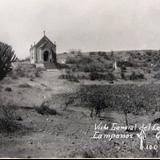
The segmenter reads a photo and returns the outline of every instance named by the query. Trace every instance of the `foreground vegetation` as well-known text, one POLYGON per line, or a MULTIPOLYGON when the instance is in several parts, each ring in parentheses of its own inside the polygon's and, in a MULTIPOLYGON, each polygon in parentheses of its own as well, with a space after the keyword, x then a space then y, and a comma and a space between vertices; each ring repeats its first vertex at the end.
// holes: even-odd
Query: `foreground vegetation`
POLYGON ((15 54, 14 53, 13 49, 12 48, 12 47, 7 44, 0 42, 0 80, 4 78, 8 72, 9 72, 13 69, 12 68, 11 64, 17 59, 15 54))

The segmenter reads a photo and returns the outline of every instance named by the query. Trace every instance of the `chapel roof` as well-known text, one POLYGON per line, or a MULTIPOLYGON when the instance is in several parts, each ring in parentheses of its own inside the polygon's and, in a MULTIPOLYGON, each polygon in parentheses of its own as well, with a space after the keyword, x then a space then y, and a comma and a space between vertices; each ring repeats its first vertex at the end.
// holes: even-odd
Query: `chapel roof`
POLYGON ((56 47, 56 44, 51 41, 45 34, 38 42, 31 47, 32 50, 33 47, 37 47, 36 48, 40 46, 43 47, 44 47, 49 43, 55 47, 56 47))

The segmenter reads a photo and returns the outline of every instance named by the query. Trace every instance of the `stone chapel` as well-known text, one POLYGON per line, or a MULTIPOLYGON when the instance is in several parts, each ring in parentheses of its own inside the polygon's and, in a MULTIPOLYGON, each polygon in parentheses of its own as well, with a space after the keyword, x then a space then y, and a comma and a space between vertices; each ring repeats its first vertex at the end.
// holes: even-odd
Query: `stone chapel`
POLYGON ((45 31, 44 30, 44 35, 38 42, 33 44, 32 46, 31 44, 30 53, 30 60, 31 64, 35 64, 37 66, 35 67, 51 68, 57 64, 56 49, 56 43, 54 43, 45 35, 45 31))

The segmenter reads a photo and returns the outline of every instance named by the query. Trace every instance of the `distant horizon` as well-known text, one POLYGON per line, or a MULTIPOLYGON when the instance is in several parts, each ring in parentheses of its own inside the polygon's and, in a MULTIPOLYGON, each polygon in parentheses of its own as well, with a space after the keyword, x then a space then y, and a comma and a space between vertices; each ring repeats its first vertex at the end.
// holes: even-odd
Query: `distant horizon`
MULTIPOLYGON (((81 51, 81 53, 85 53, 96 52, 94 53, 99 52, 104 52, 108 53, 112 52, 112 51, 116 53, 121 52, 126 52, 139 51, 160 51, 160 49, 131 49, 129 50, 111 50, 105 51, 101 50, 97 51, 81 51)), ((64 52, 66 51, 62 52, 57 52, 57 55, 65 54, 66 53, 67 54, 71 52, 69 51, 64 52)), ((27 56, 23 58, 16 57, 20 60, 23 60, 30 57, 30 55, 27 56)))

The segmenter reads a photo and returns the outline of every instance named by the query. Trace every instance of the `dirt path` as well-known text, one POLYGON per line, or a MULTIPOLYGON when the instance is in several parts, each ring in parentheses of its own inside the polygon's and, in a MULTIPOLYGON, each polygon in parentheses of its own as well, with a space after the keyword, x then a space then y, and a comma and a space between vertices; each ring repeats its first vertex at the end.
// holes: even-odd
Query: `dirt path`
POLYGON ((33 81, 31 81, 27 78, 20 78, 16 80, 9 80, 8 84, 6 81, 6 79, 4 79, 2 83, 3 83, 2 88, 0 93, 0 97, 2 100, 3 104, 14 104, 20 106, 28 106, 32 107, 36 105, 40 105, 44 100, 49 98, 53 95, 65 93, 71 93, 75 90, 77 85, 73 83, 69 82, 67 82, 58 78, 61 74, 61 71, 57 70, 55 70, 51 72, 47 71, 43 72, 40 78, 37 78, 33 81), (13 90, 10 92, 5 91, 5 87, 6 88, 9 87, 13 90), (30 86, 28 87, 29 86, 20 87, 20 85, 26 85, 26 84, 30 86))

